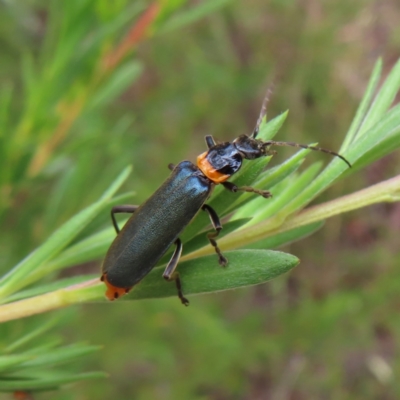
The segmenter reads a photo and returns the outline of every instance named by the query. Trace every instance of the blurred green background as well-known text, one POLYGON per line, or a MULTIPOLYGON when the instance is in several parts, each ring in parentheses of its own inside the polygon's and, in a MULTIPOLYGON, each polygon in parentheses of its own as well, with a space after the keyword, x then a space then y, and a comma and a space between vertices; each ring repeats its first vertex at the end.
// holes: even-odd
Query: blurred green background
MULTIPOLYGON (((81 209, 95 200, 125 165, 132 164, 134 171, 125 189, 137 192, 131 203, 140 205, 168 175, 167 164, 194 158, 205 150, 204 137, 208 133, 223 141, 253 130, 267 85, 275 84, 268 111, 269 118, 289 109, 289 117, 277 139, 308 143, 318 142, 321 147, 338 150, 377 58, 382 55, 387 72, 399 57, 400 11, 396 0, 376 1, 259 0, 241 1, 161 1, 162 9, 149 29, 118 63, 112 64, 120 45, 151 3, 138 1, 72 0, 68 2, 30 0, 22 2, 0 1, 0 78, 1 270, 2 274, 46 239, 51 231, 81 209)), ((108 371, 110 379, 78 383, 57 393, 36 394, 36 399, 294 399, 399 399, 399 319, 398 228, 400 224, 400 205, 396 204, 375 206, 329 220, 318 234, 282 249, 301 258, 300 266, 288 275, 258 287, 192 298, 190 308, 183 308, 177 299, 88 305, 11 323, 16 336, 34 324, 61 313, 67 321, 61 334, 66 342, 86 341, 105 346, 78 368, 108 371)), ((318 201, 338 197, 395 175, 400 165, 394 153, 330 189, 318 201)), ((65 274, 98 271, 100 262, 77 267, 65 274)), ((289 157, 292 149, 279 149, 278 161, 289 157)), ((108 224, 108 213, 97 226, 108 224)), ((314 154, 309 156, 326 160, 326 155, 314 154)))

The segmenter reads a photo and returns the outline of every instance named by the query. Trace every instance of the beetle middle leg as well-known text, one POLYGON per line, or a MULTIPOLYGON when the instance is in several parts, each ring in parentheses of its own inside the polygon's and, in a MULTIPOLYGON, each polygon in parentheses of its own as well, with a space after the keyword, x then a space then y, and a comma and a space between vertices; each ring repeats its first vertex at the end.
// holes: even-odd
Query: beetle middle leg
POLYGON ((219 234, 220 230, 221 232, 222 227, 221 223, 217 214, 213 208, 206 204, 203 204, 202 209, 203 211, 207 211, 209 215, 212 224, 215 230, 215 232, 211 232, 207 233, 208 240, 209 240, 211 244, 214 248, 218 256, 220 265, 225 266, 228 262, 228 261, 222 254, 219 248, 215 239, 219 234))
POLYGON ((239 187, 234 184, 230 182, 226 181, 227 182, 222 182, 222 185, 228 190, 234 193, 238 192, 239 191, 243 191, 253 193, 260 195, 265 198, 269 198, 273 196, 272 195, 270 191, 260 190, 252 187, 246 186, 239 187))
POLYGON ((134 205, 119 205, 121 206, 116 206, 112 207, 111 212, 111 218, 115 229, 117 234, 120 232, 115 216, 116 213, 134 213, 137 209, 140 206, 134 205))
POLYGON ((164 279, 170 281, 174 280, 175 282, 178 293, 178 297, 185 306, 189 306, 189 301, 183 295, 181 282, 178 271, 175 271, 181 255, 182 251, 182 243, 179 238, 175 240, 176 248, 163 274, 164 279))

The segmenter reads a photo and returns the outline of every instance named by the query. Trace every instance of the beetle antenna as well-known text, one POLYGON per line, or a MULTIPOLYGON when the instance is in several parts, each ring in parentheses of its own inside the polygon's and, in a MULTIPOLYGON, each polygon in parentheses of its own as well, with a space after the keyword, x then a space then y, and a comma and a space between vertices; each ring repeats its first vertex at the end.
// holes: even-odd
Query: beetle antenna
POLYGON ((274 141, 271 140, 264 142, 262 146, 264 147, 275 146, 289 146, 301 148, 305 149, 309 149, 314 151, 318 151, 333 155, 343 160, 350 168, 352 167, 350 163, 346 158, 339 154, 333 151, 318 147, 300 144, 293 142, 286 142, 274 141))
POLYGON ((259 116, 254 129, 251 135, 252 138, 256 138, 257 134, 258 136, 260 126, 264 117, 266 116, 267 112, 267 106, 271 96, 273 92, 273 88, 274 86, 272 83, 268 88, 266 92, 266 94, 263 101, 259 116))

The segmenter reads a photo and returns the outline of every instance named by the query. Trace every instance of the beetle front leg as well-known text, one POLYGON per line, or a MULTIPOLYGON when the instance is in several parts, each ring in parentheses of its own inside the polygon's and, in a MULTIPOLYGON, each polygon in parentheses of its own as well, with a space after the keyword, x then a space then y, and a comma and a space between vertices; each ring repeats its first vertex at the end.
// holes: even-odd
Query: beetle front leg
POLYGON ((260 195, 265 198, 269 198, 273 196, 272 195, 270 191, 260 190, 252 187, 246 186, 239 187, 234 184, 230 182, 226 181, 221 184, 228 190, 234 193, 238 192, 239 191, 243 191, 253 193, 260 195))
POLYGON ((222 227, 221 223, 217 214, 213 208, 206 204, 203 204, 202 209, 203 211, 207 211, 209 215, 212 224, 215 230, 215 232, 211 232, 207 233, 207 235, 208 239, 218 255, 220 265, 225 266, 228 262, 228 261, 222 254, 219 248, 215 239, 219 234, 220 230, 221 232, 222 227))
POLYGON ((112 207, 111 212, 111 218, 115 229, 117 234, 120 232, 115 216, 116 213, 134 213, 137 209, 140 206, 134 205, 119 205, 121 206, 116 206, 112 207))
POLYGON ((179 238, 175 240, 176 248, 163 274, 163 278, 169 281, 175 280, 176 286, 178 292, 178 296, 181 301, 185 306, 189 306, 189 302, 183 295, 181 281, 179 275, 179 273, 175 270, 181 256, 182 250, 182 243, 179 238))
POLYGON ((207 135, 205 138, 205 139, 208 149, 210 149, 216 145, 216 143, 214 139, 211 135, 207 135))

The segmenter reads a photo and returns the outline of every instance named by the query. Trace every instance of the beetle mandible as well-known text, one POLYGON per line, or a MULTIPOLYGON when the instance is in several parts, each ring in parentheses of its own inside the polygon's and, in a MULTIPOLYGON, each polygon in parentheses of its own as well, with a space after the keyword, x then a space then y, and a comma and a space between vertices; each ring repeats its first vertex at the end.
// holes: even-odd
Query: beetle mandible
POLYGON ((179 235, 200 210, 207 212, 215 231, 207 233, 208 240, 217 253, 219 265, 226 266, 227 260, 221 252, 216 241, 222 226, 217 213, 206 203, 215 185, 221 184, 228 190, 232 192, 242 191, 255 193, 266 198, 271 197, 271 192, 249 187, 238 187, 227 180, 241 168, 244 159, 250 160, 275 154, 270 146, 291 146, 325 152, 340 158, 351 167, 350 163, 338 153, 318 147, 289 142, 283 142, 270 140, 262 141, 256 138, 266 111, 268 95, 263 102, 257 123, 251 135, 242 135, 230 142, 216 143, 212 136, 207 135, 205 139, 208 150, 197 157, 197 166, 189 161, 183 161, 175 166, 170 163, 171 174, 149 199, 140 206, 125 205, 112 207, 111 216, 117 235, 109 248, 102 266, 101 280, 107 285, 106 296, 109 300, 113 300, 127 293, 147 275, 171 246, 175 244, 176 248, 162 275, 168 281, 175 281, 179 298, 185 306, 190 302, 184 297, 180 278, 176 268, 182 252, 182 244, 179 235), (120 231, 115 217, 115 213, 133 213, 120 231))

